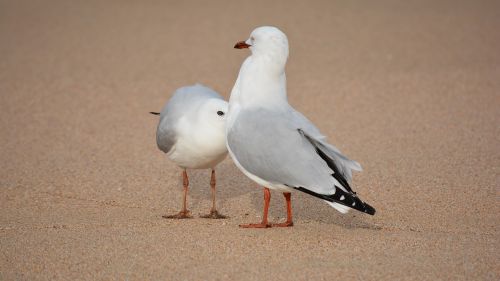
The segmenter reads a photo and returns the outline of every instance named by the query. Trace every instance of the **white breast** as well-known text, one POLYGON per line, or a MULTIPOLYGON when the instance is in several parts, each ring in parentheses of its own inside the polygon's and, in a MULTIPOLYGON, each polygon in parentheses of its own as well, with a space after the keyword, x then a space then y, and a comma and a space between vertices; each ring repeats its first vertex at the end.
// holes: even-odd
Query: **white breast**
POLYGON ((227 153, 224 133, 210 128, 192 128, 192 124, 187 121, 181 120, 179 121, 177 140, 175 144, 167 154, 168 158, 181 167, 186 168, 198 169, 213 168, 226 157, 227 153))

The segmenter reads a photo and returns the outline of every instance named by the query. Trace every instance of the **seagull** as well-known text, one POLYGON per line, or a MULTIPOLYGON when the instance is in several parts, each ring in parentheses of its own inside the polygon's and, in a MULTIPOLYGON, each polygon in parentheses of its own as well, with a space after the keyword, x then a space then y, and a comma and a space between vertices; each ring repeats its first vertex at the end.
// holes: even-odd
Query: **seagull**
POLYGON ((291 191, 303 192, 323 200, 341 213, 347 213, 351 208, 371 215, 375 215, 375 209, 361 200, 351 186, 352 170, 362 171, 360 164, 348 158, 326 140, 317 127, 287 102, 285 68, 289 51, 287 36, 276 27, 264 26, 255 29, 247 40, 236 43, 235 49, 250 49, 251 55, 245 59, 240 69, 239 74, 231 93, 226 124, 226 136, 228 151, 235 164, 244 174, 264 188, 264 209, 261 223, 239 225, 244 228, 265 228, 273 226, 286 227, 293 226, 291 200, 291 191), (284 223, 270 224, 267 217, 271 194, 270 189, 283 192, 286 202, 287 218, 284 223))
POLYGON ((182 209, 178 214, 162 216, 165 218, 174 219, 192 218, 186 206, 189 183, 187 169, 211 169, 211 178, 210 183, 212 195, 212 207, 210 213, 201 217, 218 219, 226 217, 218 213, 215 202, 216 186, 215 166, 223 160, 227 154, 225 139, 225 122, 228 104, 217 92, 203 85, 198 84, 191 86, 187 86, 177 89, 160 113, 156 112, 149 113, 160 116, 156 134, 157 145, 159 149, 165 153, 169 159, 182 169, 183 186, 184 192, 182 209))

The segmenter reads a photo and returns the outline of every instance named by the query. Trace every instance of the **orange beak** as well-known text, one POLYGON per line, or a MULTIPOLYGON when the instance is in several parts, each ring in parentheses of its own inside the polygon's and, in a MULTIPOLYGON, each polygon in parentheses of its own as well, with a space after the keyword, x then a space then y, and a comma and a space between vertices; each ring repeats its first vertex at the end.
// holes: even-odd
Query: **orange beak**
POLYGON ((239 41, 241 42, 237 42, 234 46, 235 49, 241 49, 248 48, 252 45, 250 45, 246 43, 244 42, 246 41, 239 41))

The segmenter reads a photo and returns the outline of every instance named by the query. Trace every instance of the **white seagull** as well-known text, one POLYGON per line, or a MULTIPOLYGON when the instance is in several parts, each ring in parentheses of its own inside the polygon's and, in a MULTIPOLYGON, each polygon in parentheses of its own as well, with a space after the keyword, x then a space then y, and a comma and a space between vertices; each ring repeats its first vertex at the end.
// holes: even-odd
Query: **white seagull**
POLYGON ((351 188, 352 170, 361 171, 361 166, 356 162, 346 157, 335 147, 327 142, 326 137, 305 117, 289 105, 287 99, 285 69, 289 51, 287 36, 276 27, 265 26, 254 29, 248 40, 239 42, 233 47, 239 49, 250 48, 251 54, 242 64, 239 74, 231 93, 226 126, 226 134, 228 151, 238 168, 248 177, 264 187, 264 209, 262 223, 239 225, 246 228, 263 228, 273 226, 292 226, 291 199, 291 191, 301 191, 321 199, 340 212, 345 213, 352 208, 371 215, 375 214, 375 209, 361 200, 351 188), (267 219, 270 196, 270 189, 283 191, 287 205, 287 221, 279 224, 270 224, 267 219))
POLYGON ((225 122, 228 104, 217 92, 200 84, 178 88, 172 97, 160 112, 149 112, 160 116, 156 137, 158 148, 165 153, 169 159, 182 168, 182 172, 184 193, 182 210, 177 214, 162 217, 179 219, 192 217, 186 206, 186 200, 189 183, 186 169, 211 169, 211 178, 210 183, 212 194, 212 208, 209 214, 201 217, 208 218, 226 218, 217 212, 215 202, 216 185, 215 166, 223 160, 227 154, 225 139, 225 122))

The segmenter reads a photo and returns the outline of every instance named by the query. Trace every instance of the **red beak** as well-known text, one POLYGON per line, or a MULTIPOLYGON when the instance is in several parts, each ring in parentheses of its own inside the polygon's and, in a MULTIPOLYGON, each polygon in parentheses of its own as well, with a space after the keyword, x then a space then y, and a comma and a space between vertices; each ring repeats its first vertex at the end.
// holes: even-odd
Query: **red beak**
POLYGON ((234 46, 235 49, 241 49, 248 48, 252 45, 250 45, 246 43, 244 42, 246 41, 239 41, 241 42, 237 42, 234 46))

